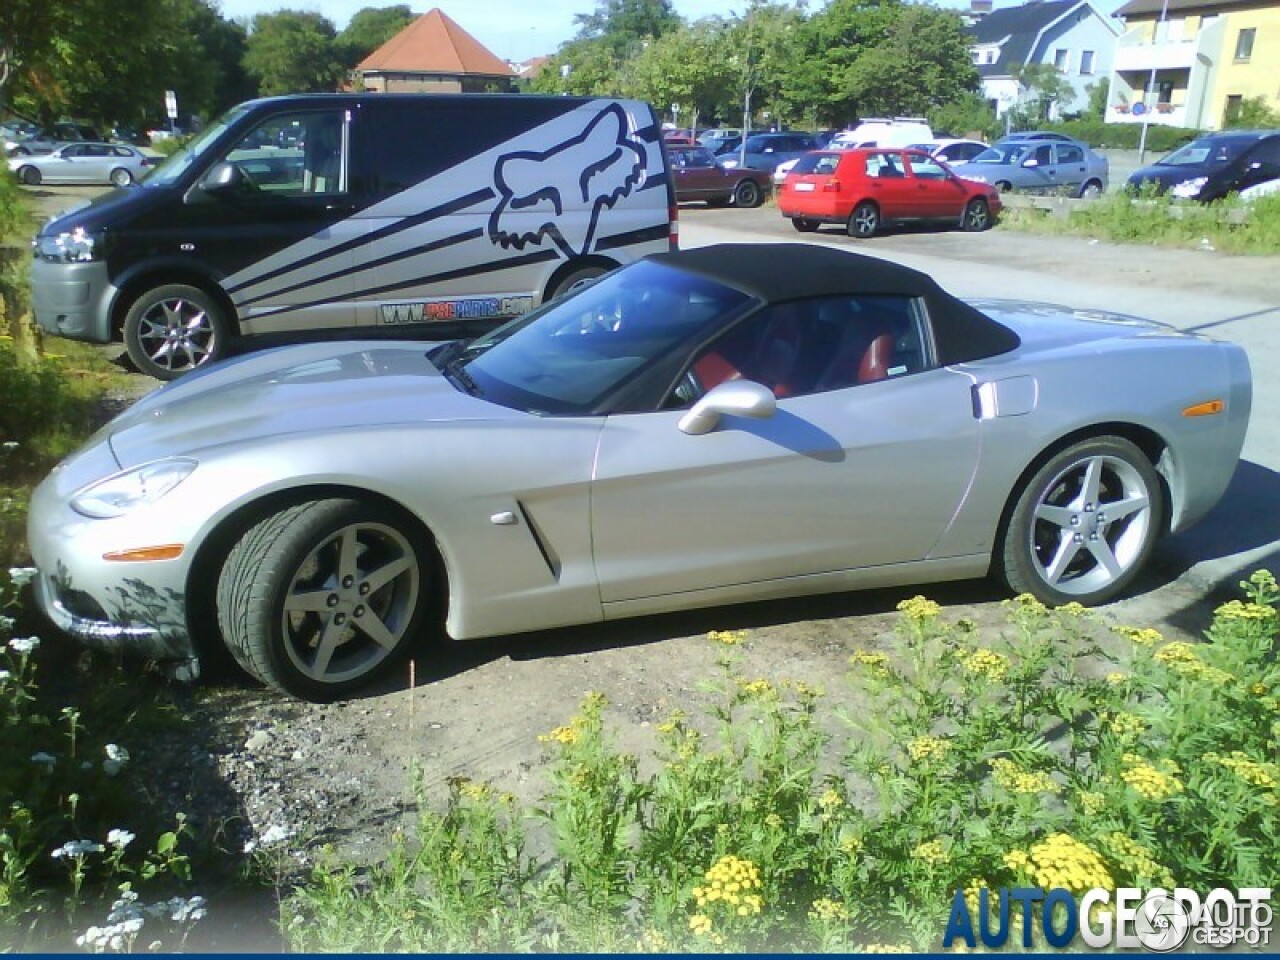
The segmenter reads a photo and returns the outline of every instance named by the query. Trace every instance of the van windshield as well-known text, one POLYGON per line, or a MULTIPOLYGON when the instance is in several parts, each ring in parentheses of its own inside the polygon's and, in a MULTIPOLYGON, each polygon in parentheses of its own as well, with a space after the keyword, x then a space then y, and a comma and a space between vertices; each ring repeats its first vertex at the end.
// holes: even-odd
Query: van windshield
POLYGON ((151 187, 170 184, 182 176, 209 148, 227 128, 239 120, 249 109, 243 105, 231 109, 216 121, 210 124, 198 135, 179 149, 151 172, 144 180, 140 181, 142 186, 151 187))

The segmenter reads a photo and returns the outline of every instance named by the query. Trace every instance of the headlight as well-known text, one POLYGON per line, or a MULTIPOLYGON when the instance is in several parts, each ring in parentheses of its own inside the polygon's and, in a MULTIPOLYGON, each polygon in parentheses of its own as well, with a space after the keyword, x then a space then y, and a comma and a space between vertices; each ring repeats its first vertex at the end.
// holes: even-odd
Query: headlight
POLYGON ((113 476, 86 487, 71 500, 71 507, 83 515, 94 518, 113 518, 122 516, 141 506, 155 502, 173 489, 195 470, 197 461, 184 458, 175 458, 151 462, 113 476))
POLYGON ((85 262, 102 259, 102 235, 87 232, 82 228, 77 228, 73 231, 52 235, 39 236, 33 242, 36 256, 46 261, 59 262, 85 262))
POLYGON ((1174 185, 1170 192, 1176 197, 1186 199, 1194 198, 1198 195, 1201 189, 1206 183, 1208 178, 1204 176, 1198 177, 1186 180, 1174 185))

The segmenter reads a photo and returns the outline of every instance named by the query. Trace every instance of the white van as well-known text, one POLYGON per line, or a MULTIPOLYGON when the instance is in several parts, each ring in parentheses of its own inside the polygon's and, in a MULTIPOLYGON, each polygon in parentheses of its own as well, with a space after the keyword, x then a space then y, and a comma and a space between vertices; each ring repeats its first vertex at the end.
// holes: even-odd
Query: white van
POLYGON ((409 334, 441 339, 478 334, 610 269, 676 246, 676 210, 658 121, 648 104, 624 100, 515 95, 326 94, 264 98, 235 107, 135 186, 111 192, 46 224, 36 237, 32 279, 34 314, 48 333, 100 343, 122 340, 138 369, 165 381, 225 355, 232 338, 409 334))
POLYGON ((830 146, 837 149, 869 147, 906 147, 912 144, 933 141, 933 133, 929 124, 924 118, 898 117, 892 119, 878 118, 869 118, 862 121, 852 130, 842 132, 833 137, 830 146))

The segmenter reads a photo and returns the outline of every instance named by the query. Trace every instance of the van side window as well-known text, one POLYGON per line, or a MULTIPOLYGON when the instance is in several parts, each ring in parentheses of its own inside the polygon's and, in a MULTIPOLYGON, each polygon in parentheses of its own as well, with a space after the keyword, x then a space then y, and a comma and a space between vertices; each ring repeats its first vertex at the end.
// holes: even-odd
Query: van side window
POLYGON ((226 161, 235 164, 246 176, 257 193, 273 198, 314 195, 333 195, 347 193, 348 153, 344 111, 325 111, 274 115, 253 129, 227 153, 226 161))

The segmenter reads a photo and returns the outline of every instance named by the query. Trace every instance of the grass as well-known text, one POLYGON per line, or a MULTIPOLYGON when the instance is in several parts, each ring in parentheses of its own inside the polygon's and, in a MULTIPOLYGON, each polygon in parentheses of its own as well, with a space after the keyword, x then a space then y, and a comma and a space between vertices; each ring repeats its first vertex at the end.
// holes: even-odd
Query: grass
POLYGON ((1155 196, 1149 192, 1135 197, 1119 191, 1073 210, 1067 217, 1050 216, 1047 211, 1026 208, 1006 209, 999 220, 1003 228, 1046 234, 1082 236, 1120 243, 1204 249, 1209 248, 1226 253, 1271 255, 1280 254, 1280 194, 1275 194, 1247 203, 1233 197, 1207 204, 1155 196), (1229 218, 1234 211, 1248 211, 1242 223, 1232 223, 1229 218))

